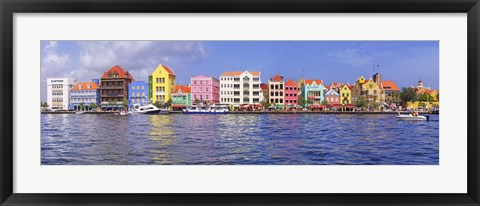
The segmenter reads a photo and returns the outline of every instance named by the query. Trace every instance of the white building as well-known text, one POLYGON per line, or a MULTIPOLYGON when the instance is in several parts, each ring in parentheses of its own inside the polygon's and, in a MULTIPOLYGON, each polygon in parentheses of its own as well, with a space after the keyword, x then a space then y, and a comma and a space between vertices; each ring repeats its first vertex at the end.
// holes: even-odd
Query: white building
POLYGON ((70 99, 69 101, 70 96, 70 92, 73 87, 74 87, 76 79, 66 78, 48 78, 47 81, 47 101, 48 107, 49 109, 58 110, 67 110, 69 109, 70 99))
POLYGON ((235 106, 239 106, 243 104, 259 104, 261 96, 261 90, 260 86, 261 82, 260 77, 260 72, 251 72, 247 71, 243 72, 225 72, 220 75, 220 104, 230 104, 235 106))

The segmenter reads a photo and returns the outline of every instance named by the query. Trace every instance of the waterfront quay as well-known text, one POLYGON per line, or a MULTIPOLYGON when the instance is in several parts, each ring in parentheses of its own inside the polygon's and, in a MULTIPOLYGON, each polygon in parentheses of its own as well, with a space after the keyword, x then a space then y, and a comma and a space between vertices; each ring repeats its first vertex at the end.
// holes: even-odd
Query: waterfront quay
MULTIPOLYGON (((403 114, 407 114, 411 112, 405 111, 232 111, 227 114, 396 114, 400 113, 403 114)), ((75 114, 75 111, 42 111, 41 114, 75 114)), ((109 111, 89 111, 84 114, 114 114, 117 112, 109 111)), ((183 112, 181 111, 172 111, 169 113, 174 114, 183 114, 183 112)), ((427 112, 421 112, 420 110, 419 114, 437 114, 439 113, 427 112)))

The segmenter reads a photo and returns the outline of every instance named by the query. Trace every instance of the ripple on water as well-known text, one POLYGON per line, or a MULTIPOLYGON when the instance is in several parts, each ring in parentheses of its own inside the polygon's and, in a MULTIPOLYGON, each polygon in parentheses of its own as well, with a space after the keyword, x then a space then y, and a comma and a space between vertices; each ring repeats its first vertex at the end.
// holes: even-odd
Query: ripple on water
POLYGON ((41 163, 47 165, 60 165, 64 164, 83 165, 132 164, 160 164, 239 165, 300 165, 304 164, 323 165, 337 164, 342 165, 412 165, 419 164, 438 165, 439 161, 438 115, 430 115, 432 121, 424 122, 415 122, 397 121, 393 115, 326 115, 322 114, 244 115, 132 115, 119 118, 112 115, 42 115, 41 148, 41 163))

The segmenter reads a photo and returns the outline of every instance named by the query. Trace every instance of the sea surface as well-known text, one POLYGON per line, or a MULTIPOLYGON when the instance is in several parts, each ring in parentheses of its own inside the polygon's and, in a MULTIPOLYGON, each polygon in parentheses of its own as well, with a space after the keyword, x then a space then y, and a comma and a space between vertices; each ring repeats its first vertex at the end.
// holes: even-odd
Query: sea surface
POLYGON ((395 114, 219 114, 202 114, 134 115, 124 116, 85 114, 81 115, 71 114, 41 114, 41 165, 48 165, 439 165, 439 115, 430 115, 430 121, 414 122, 396 120, 395 114))

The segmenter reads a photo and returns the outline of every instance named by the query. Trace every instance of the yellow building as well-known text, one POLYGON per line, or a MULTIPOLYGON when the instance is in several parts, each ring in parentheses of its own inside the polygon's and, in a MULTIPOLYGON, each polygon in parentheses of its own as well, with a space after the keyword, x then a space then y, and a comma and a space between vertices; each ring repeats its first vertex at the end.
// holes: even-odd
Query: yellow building
POLYGON ((339 88, 341 90, 339 91, 340 97, 340 103, 343 104, 352 104, 352 100, 351 95, 352 97, 351 87, 353 88, 353 86, 350 86, 347 84, 342 84, 344 85, 339 88))
POLYGON ((171 101, 171 96, 174 91, 175 87, 175 75, 173 71, 167 66, 160 64, 153 72, 148 78, 149 90, 149 98, 152 103, 158 102, 165 103, 171 101))
POLYGON ((381 88, 379 86, 371 77, 369 80, 362 85, 362 89, 366 98, 369 102, 376 102, 380 103, 385 101, 385 97, 384 90, 381 88))

